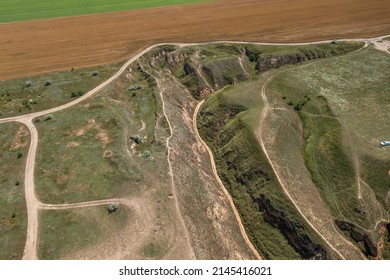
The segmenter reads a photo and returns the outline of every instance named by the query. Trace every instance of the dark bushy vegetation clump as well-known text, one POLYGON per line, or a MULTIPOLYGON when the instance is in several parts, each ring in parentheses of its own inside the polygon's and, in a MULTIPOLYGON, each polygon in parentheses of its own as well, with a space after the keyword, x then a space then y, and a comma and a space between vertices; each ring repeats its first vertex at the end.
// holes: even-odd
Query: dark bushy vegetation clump
POLYGON ((134 141, 136 144, 140 144, 142 143, 142 139, 141 136, 137 135, 133 136, 130 136, 130 139, 134 141))
POLYGON ((144 159, 145 158, 147 158, 151 157, 152 154, 151 153, 149 150, 145 150, 143 154, 144 159))
POLYGON ((138 84, 134 84, 134 85, 129 86, 128 91, 134 91, 138 90, 142 88, 142 86, 138 84))
POLYGON ((107 208, 107 210, 109 214, 113 214, 114 213, 118 210, 119 206, 118 204, 110 204, 107 208))
POLYGON ((49 114, 44 117, 44 121, 48 121, 53 119, 53 115, 49 114))
POLYGON ((80 91, 74 92, 71 93, 71 98, 81 97, 84 93, 85 92, 78 90, 80 91))

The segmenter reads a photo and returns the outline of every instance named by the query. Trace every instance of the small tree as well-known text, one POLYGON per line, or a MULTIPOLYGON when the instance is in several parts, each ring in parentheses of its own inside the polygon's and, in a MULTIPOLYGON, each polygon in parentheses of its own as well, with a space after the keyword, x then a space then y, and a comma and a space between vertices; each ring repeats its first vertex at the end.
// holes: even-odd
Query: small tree
POLYGON ((48 86, 51 85, 51 81, 47 80, 44 81, 44 86, 48 86))
POLYGON ((151 152, 149 150, 145 150, 143 154, 144 159, 145 158, 149 158, 151 156, 151 152))
POLYGON ((18 160, 20 158, 24 156, 23 155, 21 152, 18 152, 17 157, 18 160))
POLYGON ((143 88, 142 87, 142 86, 138 84, 133 84, 135 85, 132 85, 128 87, 128 91, 136 91, 143 88))
POLYGON ((71 94, 71 98, 81 97, 84 93, 84 92, 80 90, 76 92, 72 92, 71 94))
POLYGON ((47 115, 45 115, 44 120, 47 121, 52 120, 53 119, 53 115, 49 114, 47 115))
POLYGON ((142 142, 142 138, 138 135, 134 135, 136 136, 130 136, 131 141, 132 140, 137 144, 141 144, 142 142))
POLYGON ((110 214, 115 213, 118 209, 119 208, 118 204, 110 204, 107 209, 108 213, 110 214))
POLYGON ((252 62, 255 62, 257 59, 257 55, 255 53, 251 53, 248 55, 248 59, 252 62))

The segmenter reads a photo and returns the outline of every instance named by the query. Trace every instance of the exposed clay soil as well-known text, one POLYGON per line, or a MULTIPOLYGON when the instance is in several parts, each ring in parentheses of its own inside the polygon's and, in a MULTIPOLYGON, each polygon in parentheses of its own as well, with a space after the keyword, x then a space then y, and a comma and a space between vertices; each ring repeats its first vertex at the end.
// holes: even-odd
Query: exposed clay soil
POLYGON ((4 80, 54 71, 116 62, 127 58, 149 45, 161 42, 201 42, 219 40, 237 40, 275 42, 302 42, 338 38, 373 37, 390 33, 390 6, 387 0, 282 0, 278 1, 270 0, 221 0, 210 3, 93 15, 14 23, 0 24, 0 59, 2 67, 0 69, 0 80, 4 80))
POLYGON ((10 145, 10 150, 12 151, 16 151, 22 148, 24 148, 28 146, 29 144, 28 138, 25 137, 29 135, 29 132, 25 126, 20 126, 19 129, 15 135, 10 145))

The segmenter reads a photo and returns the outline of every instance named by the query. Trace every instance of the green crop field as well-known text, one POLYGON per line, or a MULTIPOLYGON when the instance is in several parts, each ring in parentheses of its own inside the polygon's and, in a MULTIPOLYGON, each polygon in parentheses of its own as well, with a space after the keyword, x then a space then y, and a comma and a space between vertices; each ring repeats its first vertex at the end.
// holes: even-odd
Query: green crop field
POLYGON ((9 22, 58 17, 100 13, 149 8, 175 5, 196 3, 203 2, 207 2, 207 0, 146 0, 142 1, 136 0, 86 0, 82 1, 74 0, 59 0, 55 1, 43 0, 4 0, 0 2, 0 23, 9 22))

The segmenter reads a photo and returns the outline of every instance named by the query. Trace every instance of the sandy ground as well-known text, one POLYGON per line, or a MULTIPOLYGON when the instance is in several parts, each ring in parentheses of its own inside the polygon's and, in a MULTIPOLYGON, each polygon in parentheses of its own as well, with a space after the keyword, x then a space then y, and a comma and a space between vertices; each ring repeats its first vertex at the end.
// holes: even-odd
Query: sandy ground
POLYGON ((0 80, 4 80, 60 70, 117 62, 129 57, 153 43, 178 41, 185 42, 202 42, 220 40, 236 40, 274 42, 303 42, 337 38, 372 37, 390 33, 390 6, 388 0, 282 0, 278 1, 262 0, 221 0, 210 3, 95 15, 0 24, 0 80))

